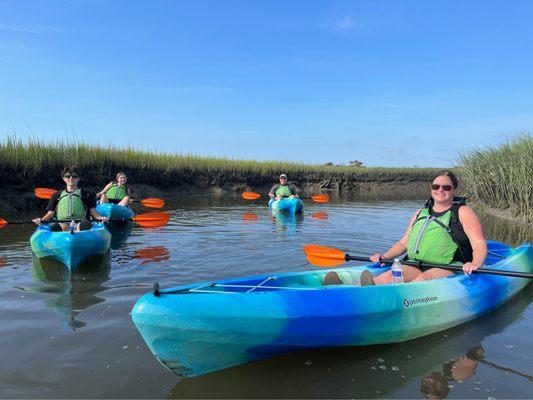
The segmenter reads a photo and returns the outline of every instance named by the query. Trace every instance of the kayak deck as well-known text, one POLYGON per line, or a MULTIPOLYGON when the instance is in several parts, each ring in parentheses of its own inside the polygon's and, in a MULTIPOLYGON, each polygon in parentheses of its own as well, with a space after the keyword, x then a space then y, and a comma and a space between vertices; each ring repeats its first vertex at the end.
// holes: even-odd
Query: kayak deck
MULTIPOLYGON (((217 282, 207 282, 156 291, 145 295, 137 302, 132 311, 132 319, 154 355, 169 369, 181 376, 193 376, 301 349, 321 347, 362 345, 401 342, 443 330, 475 318, 493 309, 509 299, 530 282, 526 279, 477 274, 469 276, 460 274, 429 281, 362 287, 351 284, 323 286, 322 279, 329 270, 314 270, 301 272, 230 279, 217 282)), ((530 244, 515 249, 492 241, 489 245, 492 254, 486 261, 494 264, 492 268, 529 272, 533 271, 533 251, 530 244)), ((374 265, 335 269, 343 278, 358 282, 358 276, 366 268, 376 275, 387 270, 374 265)))
POLYGON ((66 231, 57 232, 51 231, 49 225, 42 225, 38 227, 30 239, 31 247, 35 255, 39 258, 44 258, 49 257, 64 264, 70 270, 75 270, 81 262, 93 256, 100 256, 106 253, 110 249, 111 235, 103 223, 95 223, 90 230, 70 232, 66 231))

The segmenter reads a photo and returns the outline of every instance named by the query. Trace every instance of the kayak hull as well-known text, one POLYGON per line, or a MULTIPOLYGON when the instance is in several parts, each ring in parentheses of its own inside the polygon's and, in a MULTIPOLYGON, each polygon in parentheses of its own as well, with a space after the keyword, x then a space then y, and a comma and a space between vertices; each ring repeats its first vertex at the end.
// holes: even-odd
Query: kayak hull
MULTIPOLYGON (((178 287, 161 291, 159 297, 149 292, 138 301, 132 311, 132 319, 152 352, 167 368, 181 376, 193 376, 298 350, 321 347, 367 345, 400 342, 431 334, 471 320, 501 305, 529 283, 528 279, 491 275, 475 274, 468 276, 462 274, 428 281, 378 286, 357 286, 361 272, 368 268, 375 276, 389 269, 372 264, 367 266, 335 269, 347 285, 322 286, 324 276, 329 270, 309 271, 268 276, 250 277, 178 287)), ((516 249, 491 241, 491 248, 499 251, 506 259, 487 259, 493 264, 491 268, 527 272, 533 272, 533 250, 529 243, 516 249)))
POLYGON ((31 247, 35 255, 39 258, 49 257, 64 264, 71 271, 75 271, 80 263, 93 256, 102 256, 110 249, 111 235, 103 223, 94 223, 92 229, 83 231, 75 232, 72 235, 69 231, 57 232, 52 232, 49 225, 42 225, 38 227, 30 239, 31 247))
POLYGON ((96 207, 97 212, 102 216, 114 219, 131 219, 134 214, 131 208, 122 206, 116 204, 110 203, 105 203, 101 204, 99 203, 96 207))
POLYGON ((288 197, 280 200, 269 199, 269 208, 272 212, 276 212, 288 214, 292 215, 299 214, 303 212, 304 205, 301 199, 295 198, 289 199, 288 197))

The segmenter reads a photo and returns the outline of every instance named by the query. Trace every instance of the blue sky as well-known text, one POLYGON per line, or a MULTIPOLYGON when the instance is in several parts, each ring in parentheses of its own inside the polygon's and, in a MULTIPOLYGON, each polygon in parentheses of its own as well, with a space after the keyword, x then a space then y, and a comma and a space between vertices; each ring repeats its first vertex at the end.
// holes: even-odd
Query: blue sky
POLYGON ((520 132, 532 132, 533 120, 533 1, 253 1, 107 1, 96 0, 48 1, 0 0, 0 138, 13 135, 51 140, 66 138, 107 145, 237 159, 280 160, 314 163, 360 161, 369 166, 452 166, 458 161, 457 153, 506 141, 520 132))

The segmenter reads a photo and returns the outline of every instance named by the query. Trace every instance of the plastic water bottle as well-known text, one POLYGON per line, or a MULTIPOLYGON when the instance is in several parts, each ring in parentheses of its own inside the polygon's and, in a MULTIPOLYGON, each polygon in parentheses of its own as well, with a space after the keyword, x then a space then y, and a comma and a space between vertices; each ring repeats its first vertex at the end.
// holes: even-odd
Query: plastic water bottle
POLYGON ((69 227, 70 233, 73 234, 75 229, 76 229, 76 222, 73 220, 71 220, 69 227))
POLYGON ((392 276, 392 283, 402 283, 404 282, 403 271, 403 267, 399 259, 400 258, 395 258, 391 268, 392 276))

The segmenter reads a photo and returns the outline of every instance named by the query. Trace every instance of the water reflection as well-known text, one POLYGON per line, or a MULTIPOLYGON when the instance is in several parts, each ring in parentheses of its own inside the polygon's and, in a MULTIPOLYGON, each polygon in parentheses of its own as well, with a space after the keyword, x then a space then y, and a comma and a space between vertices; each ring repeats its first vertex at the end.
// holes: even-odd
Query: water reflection
POLYGON ((439 333, 402 343, 387 345, 314 350, 296 353, 229 369, 193 378, 182 379, 169 394, 168 398, 246 397, 337 398, 375 398, 394 397, 398 390, 411 386, 422 388, 423 394, 428 396, 447 395, 455 389, 448 385, 448 379, 471 379, 483 355, 483 341, 515 323, 529 304, 532 295, 529 291, 519 295, 496 311, 476 320, 439 333))
POLYGON ((0 257, 0 268, 1 268, 7 265, 7 259, 4 257, 0 257))
POLYGON ((102 284, 110 279, 109 273, 111 268, 109 253, 104 256, 81 264, 76 272, 71 273, 59 262, 48 259, 40 259, 33 255, 32 260, 32 274, 36 281, 45 284, 31 290, 51 295, 44 301, 45 307, 53 309, 66 317, 66 325, 75 330, 84 327, 87 323, 77 318, 87 308, 105 301, 96 295, 106 289, 102 284))
POLYGON ((430 399, 442 399, 447 397, 452 387, 451 382, 457 382, 461 383, 472 378, 475 374, 476 369, 483 357, 485 352, 483 346, 477 345, 469 350, 467 353, 443 365, 440 371, 433 371, 428 375, 422 378, 421 385, 421 391, 425 398, 430 399))
POLYGON ((495 217, 482 211, 475 210, 480 213, 479 214, 482 223, 486 238, 507 243, 513 246, 517 246, 525 242, 533 242, 533 224, 519 224, 495 217))
POLYGON ((328 213, 324 211, 320 212, 315 212, 311 214, 311 217, 316 219, 323 220, 327 220, 328 218, 328 213))
POLYGON ((111 234, 111 242, 110 246, 112 250, 117 250, 123 246, 130 235, 132 231, 133 227, 133 222, 129 221, 125 222, 121 221, 116 221, 109 223, 107 227, 111 234))
POLYGON ((134 258, 143 259, 140 265, 145 265, 151 263, 155 263, 168 260, 170 259, 170 253, 168 249, 164 246, 153 246, 145 248, 134 250, 134 258))
POLYGON ((242 219, 244 224, 248 224, 247 225, 255 223, 259 221, 259 215, 255 213, 250 213, 246 212, 248 213, 243 213, 241 216, 242 219))
POLYGON ((275 225, 276 230, 281 232, 296 233, 298 229, 302 224, 304 219, 304 214, 287 215, 280 213, 274 212, 270 214, 275 225))

